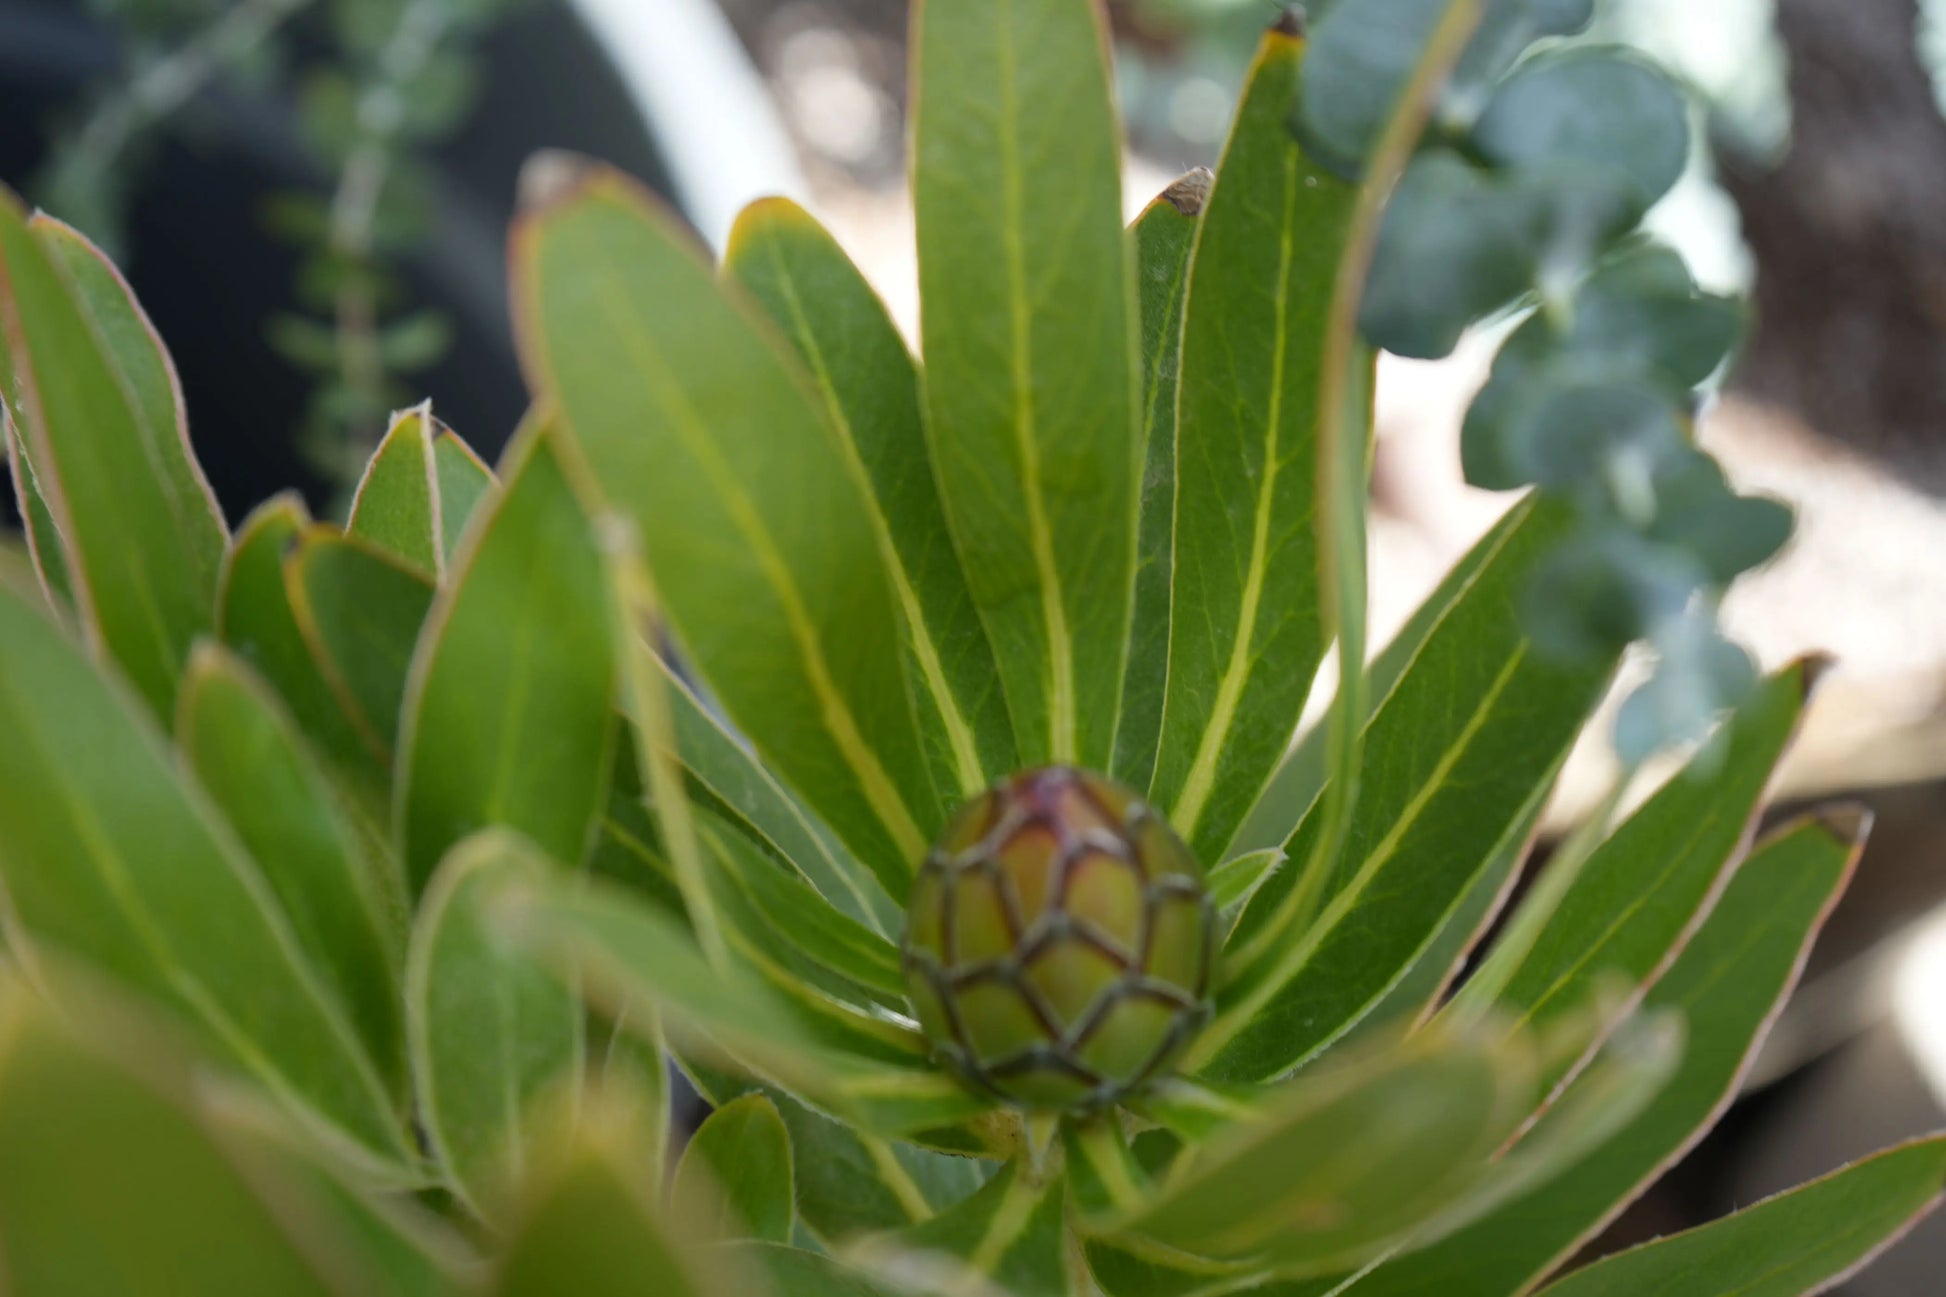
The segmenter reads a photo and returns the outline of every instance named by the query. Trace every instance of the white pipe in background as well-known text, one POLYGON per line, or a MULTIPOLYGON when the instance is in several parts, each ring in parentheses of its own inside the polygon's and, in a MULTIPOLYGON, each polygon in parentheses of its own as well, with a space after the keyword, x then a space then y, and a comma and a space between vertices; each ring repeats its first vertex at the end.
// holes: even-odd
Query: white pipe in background
POLYGON ((807 202, 809 189, 768 91, 715 0, 571 0, 613 62, 629 94, 656 139, 679 198, 704 238, 720 252, 737 213, 752 199, 776 193, 807 202))

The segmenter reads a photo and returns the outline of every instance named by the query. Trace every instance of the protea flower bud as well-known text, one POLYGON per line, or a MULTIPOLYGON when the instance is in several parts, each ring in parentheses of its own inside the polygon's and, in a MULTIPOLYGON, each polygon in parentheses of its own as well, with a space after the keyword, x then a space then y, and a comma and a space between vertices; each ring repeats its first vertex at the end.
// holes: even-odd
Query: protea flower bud
POLYGON ((1129 791, 1099 776, 1064 766, 1016 774, 971 801, 957 814, 919 871, 912 890, 903 949, 908 994, 938 1056, 974 1083, 1019 1106, 1040 1109, 1087 1109, 1115 1103, 1169 1064, 1206 1017, 1213 939, 1213 913, 1198 862, 1161 816, 1129 791))

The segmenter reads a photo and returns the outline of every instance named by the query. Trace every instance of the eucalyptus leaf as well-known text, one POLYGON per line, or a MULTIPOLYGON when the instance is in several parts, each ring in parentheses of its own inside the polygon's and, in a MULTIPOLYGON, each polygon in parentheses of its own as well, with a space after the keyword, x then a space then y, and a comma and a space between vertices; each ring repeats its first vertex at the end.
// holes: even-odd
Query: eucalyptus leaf
POLYGON ((1619 48, 1585 46, 1542 54, 1519 67, 1499 87, 1474 128, 1473 142, 1483 155, 1504 168, 1573 167, 1581 185, 1613 187, 1639 216, 1674 185, 1686 165, 1690 141, 1689 115, 1681 93, 1669 76, 1646 60, 1619 48))

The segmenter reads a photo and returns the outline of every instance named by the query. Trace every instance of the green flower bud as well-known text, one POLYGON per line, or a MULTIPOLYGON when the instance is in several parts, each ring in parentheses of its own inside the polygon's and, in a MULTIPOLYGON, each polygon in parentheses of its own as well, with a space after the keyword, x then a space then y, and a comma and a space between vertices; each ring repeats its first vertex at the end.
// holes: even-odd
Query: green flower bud
POLYGON ((1197 860, 1160 815, 1128 790, 1077 768, 1049 767, 1012 776, 962 807, 922 866, 911 891, 903 949, 908 995, 939 1057, 974 1084, 1017 1106, 1036 1109, 1087 1109, 1113 1104, 1170 1065, 1207 1016, 1213 945, 1213 910, 1197 860))

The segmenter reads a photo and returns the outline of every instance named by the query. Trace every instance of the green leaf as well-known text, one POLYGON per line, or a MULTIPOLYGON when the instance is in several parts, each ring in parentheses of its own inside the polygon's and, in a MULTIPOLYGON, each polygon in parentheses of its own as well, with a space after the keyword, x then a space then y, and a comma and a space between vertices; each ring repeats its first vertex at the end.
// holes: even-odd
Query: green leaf
MULTIPOLYGON (((720 968, 705 959, 692 934, 662 911, 599 882, 524 889, 506 900, 507 922, 519 935, 561 965, 584 976, 589 994, 608 1004, 654 1003, 674 1044, 690 1046, 765 1078, 825 1111, 887 1136, 927 1132, 982 1116, 991 1106, 935 1068, 893 1065, 835 1049, 811 1031, 775 989, 735 963, 720 968)), ((963 1137, 958 1152, 985 1152, 978 1136, 963 1137)))
POLYGON ((1932 1137, 1896 1147, 1712 1223, 1605 1258, 1543 1290, 1552 1297, 1625 1297, 1651 1292, 1672 1297, 1792 1297, 1824 1289, 1870 1261, 1936 1205, 1946 1185, 1946 1137, 1932 1137))
POLYGON ((1303 42, 1279 30, 1265 35, 1198 237, 1188 292, 1178 416, 1173 584, 1166 699, 1152 796, 1202 860, 1219 860, 1289 744, 1324 649, 1315 533, 1321 351, 1334 273, 1352 213, 1355 192, 1308 161, 1287 126, 1298 91, 1303 42))
POLYGON ((799 1222, 819 1242, 831 1248, 863 1233, 903 1227, 926 1219, 979 1188, 984 1168, 976 1159, 943 1155, 869 1135, 806 1107, 789 1096, 773 1095, 788 1131, 794 1153, 796 1206, 799 1222))
POLYGON ((1585 46, 1546 54, 1523 63, 1498 88, 1475 127, 1472 140, 1482 156, 1499 167, 1534 172, 1557 170, 1580 187, 1604 186, 1625 197, 1633 213, 1642 213, 1673 186, 1686 165, 1690 142, 1689 114, 1682 91, 1663 70, 1632 52, 1616 47, 1585 46))
POLYGON ((729 1293, 765 1295, 764 1285, 745 1286, 755 1276, 725 1274, 734 1264, 710 1265, 710 1258, 684 1245, 677 1221, 668 1220, 656 1208, 660 1169, 648 1155, 639 1114, 618 1110, 612 1101, 578 1126, 568 1147, 554 1151, 551 1162, 532 1177, 515 1211, 489 1292, 496 1297, 556 1297, 571 1292, 580 1297, 728 1297, 729 1293))
MULTIPOLYGON (((1368 705, 1375 711, 1389 698, 1408 668, 1417 660, 1431 634, 1443 624, 1455 605, 1468 593, 1490 562, 1504 554, 1507 534, 1527 518, 1525 509, 1511 509, 1456 563, 1367 668, 1368 705)), ((1320 724, 1309 729, 1284 758, 1236 836, 1231 849, 1234 856, 1284 847, 1314 804, 1327 778, 1326 731, 1320 724)))
POLYGON ((1195 1159, 1132 1210, 1092 1227, 1111 1243, 1138 1254, 1152 1248, 1235 1261, 1271 1260, 1283 1274, 1322 1272, 1371 1259, 1395 1240, 1460 1201, 1485 1172, 1489 1159, 1538 1099, 1533 1053, 1524 1041, 1498 1045, 1424 1032, 1399 1047, 1350 1065, 1312 1072, 1265 1095, 1263 1116, 1236 1124, 1212 1138, 1195 1159))
MULTIPOLYGON (((1598 1148, 1465 1229, 1431 1247, 1387 1263, 1347 1291, 1357 1297, 1413 1297, 1433 1290, 1447 1297, 1500 1297, 1527 1287, 1577 1250, 1704 1134, 1733 1097, 1775 1014, 1794 984, 1811 941, 1850 875, 1865 828, 1857 812, 1841 812, 1824 821, 1801 821, 1766 840, 1734 876, 1720 901, 1643 1003, 1643 1013, 1677 1012, 1686 1020, 1690 1044, 1674 1076, 1645 1110, 1598 1148)), ((1573 1082, 1558 1102, 1565 1105, 1587 1081, 1573 1082)))
POLYGON ((584 1056, 583 1015, 577 996, 547 967, 507 943, 494 928, 490 904, 511 882, 544 881, 551 864, 528 844, 504 829, 490 829, 456 846, 434 876, 416 918, 406 968, 405 1006, 419 1113, 427 1141, 456 1193, 478 1214, 504 1201, 504 1189, 521 1183, 538 1137, 530 1124, 537 1102, 555 1089, 570 1095, 578 1085, 584 1056))
POLYGON ((221 639, 276 688, 306 734, 322 751, 350 769, 367 765, 372 755, 313 655, 294 614, 285 578, 285 557, 313 525, 301 499, 292 491, 271 497, 250 514, 239 529, 224 563, 218 589, 217 631, 221 639))
POLYGON ((9 411, 5 394, 0 392, 0 437, 4 437, 17 508, 22 519, 26 543, 42 588, 53 605, 62 608, 73 608, 73 589, 64 558, 66 545, 59 532, 9 411))
POLYGON ((127 686, 101 674, 47 617, 24 572, 0 572, 0 733, 0 866, 13 919, 9 945, 27 944, 54 957, 72 955, 188 1017, 217 1050, 378 1174, 396 1176, 410 1162, 388 1093, 346 1018, 279 912, 272 890, 204 795, 182 778, 166 740, 127 686))
POLYGON ((885 936, 897 932, 901 910, 873 872, 830 836, 742 742, 697 698, 689 685, 669 671, 666 662, 656 661, 666 683, 678 754, 693 782, 708 794, 717 812, 734 821, 745 834, 794 867, 833 906, 885 936))
POLYGON ((1592 853, 1561 890, 1544 877, 1516 913, 1498 949, 1459 997, 1461 1005, 1492 1004, 1496 1017, 1544 1030, 1562 1015, 1580 1012, 1591 994, 1605 981, 1637 988, 1649 982, 1675 958, 1684 940, 1717 899, 1752 830, 1761 802, 1808 699, 1815 668, 1801 663, 1771 678, 1708 745, 1592 853))
POLYGON ((443 528, 433 446, 437 428, 428 402, 399 414, 370 458, 352 500, 346 534, 368 542, 424 574, 435 578, 442 574, 444 565, 443 528))
POLYGON ((493 472, 467 444, 448 428, 440 425, 433 443, 434 472, 440 502, 441 550, 449 560, 456 552, 465 527, 481 502, 493 492, 496 482, 493 472))
POLYGON ((758 953, 790 949, 849 984, 847 997, 856 1001, 862 995, 898 1012, 906 1012, 905 987, 898 946, 827 905, 803 880, 781 868, 759 850, 705 814, 702 836, 711 876, 719 895, 749 915, 748 934, 756 939, 758 953))
POLYGON ((694 1133, 675 1171, 671 1197, 685 1208, 687 1223, 700 1237, 726 1239, 745 1237, 786 1244, 792 1236, 795 1220, 791 1140, 776 1105, 761 1093, 746 1095, 714 1111, 694 1133))
POLYGON ((42 214, 29 220, 12 194, 0 188, 0 380, 59 535, 70 547, 64 558, 91 648, 116 661, 159 716, 170 715, 176 682, 193 638, 211 626, 217 575, 227 537, 221 513, 190 451, 178 384, 167 355, 120 275, 79 233, 42 214))
POLYGON ((934 1279, 921 1292, 980 1292, 975 1277, 1014 1297, 1071 1297, 1063 1187, 1060 1177, 1035 1184, 1018 1159, 1008 1162, 980 1190, 954 1207, 916 1226, 861 1242, 853 1251, 872 1268, 900 1274, 927 1274, 934 1279))
POLYGON ((1109 767, 1128 647, 1143 453, 1137 411, 1133 277, 1120 215, 1119 135, 1110 99, 1105 35, 1098 6, 1085 0, 932 0, 914 13, 913 174, 929 437, 947 516, 994 651, 1024 766, 1054 762, 1109 767))
POLYGON ((1137 563, 1130 648, 1111 774, 1127 786, 1146 789, 1152 780, 1161 727, 1169 657, 1176 484, 1177 407, 1189 262, 1213 176, 1200 168, 1181 177, 1146 207, 1131 227, 1135 251, 1141 360, 1140 410, 1145 458, 1140 497, 1137 563))
POLYGON ((766 199, 745 210, 729 237, 723 272, 746 289, 779 325, 802 359, 842 444, 871 484, 870 517, 886 555, 888 570, 907 632, 906 673, 920 710, 938 787, 968 797, 1018 766, 1005 698, 997 683, 995 662, 949 531, 927 448, 917 368, 879 298, 833 238, 810 215, 786 199, 766 199))
POLYGON ((182 1068, 144 1053, 121 1059, 67 1035, 14 984, 0 991, 0 1156, 8 1170, 0 1179, 0 1231, 7 1239, 5 1270, 8 1292, 24 1296, 111 1292, 136 1297, 206 1297, 211 1294, 275 1294, 279 1297, 399 1293, 364 1249, 315 1209, 323 1205, 236 1137, 192 1109, 182 1068), (310 1228, 306 1236, 293 1236, 299 1221, 310 1228))
MULTIPOLYGON (((1466 908, 1475 883, 1526 835, 1537 807, 1608 679, 1612 660, 1551 661, 1523 639, 1518 609, 1533 571, 1571 524, 1565 510, 1542 500, 1524 501, 1476 577, 1445 612, 1366 728, 1361 792, 1333 875, 1317 884, 1316 923, 1292 932, 1302 870, 1287 868, 1266 880, 1240 919, 1225 957, 1231 970, 1212 1023, 1191 1050, 1186 1067, 1216 1080, 1264 1080, 1287 1071, 1327 1046, 1361 1019, 1437 940, 1449 919, 1466 908)), ((1319 817, 1312 813, 1300 825, 1286 848, 1293 862, 1311 861, 1319 817)))
POLYGON ((402 1094, 405 1071, 398 994, 404 944, 405 902, 390 862, 376 859, 284 707, 258 676, 232 652, 205 640, 192 654, 178 698, 177 742, 188 764, 256 862, 309 961, 324 974, 381 1071, 402 1094))
POLYGON ((721 1249, 739 1262, 767 1277, 774 1291, 792 1297, 898 1297, 894 1290, 882 1287, 860 1274, 825 1256, 772 1243, 744 1243, 727 1244, 721 1249))
POLYGON ((595 169, 548 193, 546 205, 529 211, 515 235, 514 274, 525 361, 535 388, 557 406, 603 494, 639 528, 661 613, 737 726, 897 895, 944 816, 930 783, 912 703, 901 687, 898 610, 868 510, 866 485, 780 342, 720 290, 684 235, 619 174, 595 169))
POLYGON ((505 487, 463 546, 425 621, 406 688, 394 798, 394 823, 408 882, 416 893, 449 847, 482 826, 503 825, 520 831, 553 859, 576 866, 588 855, 610 782, 616 735, 616 676, 610 642, 609 592, 602 552, 559 458, 558 434, 541 427, 524 433, 507 458, 505 487))
POLYGON ((286 584, 292 613, 313 658, 344 711, 371 752, 390 758, 399 726, 408 673, 420 631, 434 597, 431 581, 381 550, 322 528, 314 528, 300 538, 297 548, 285 561, 286 584))

